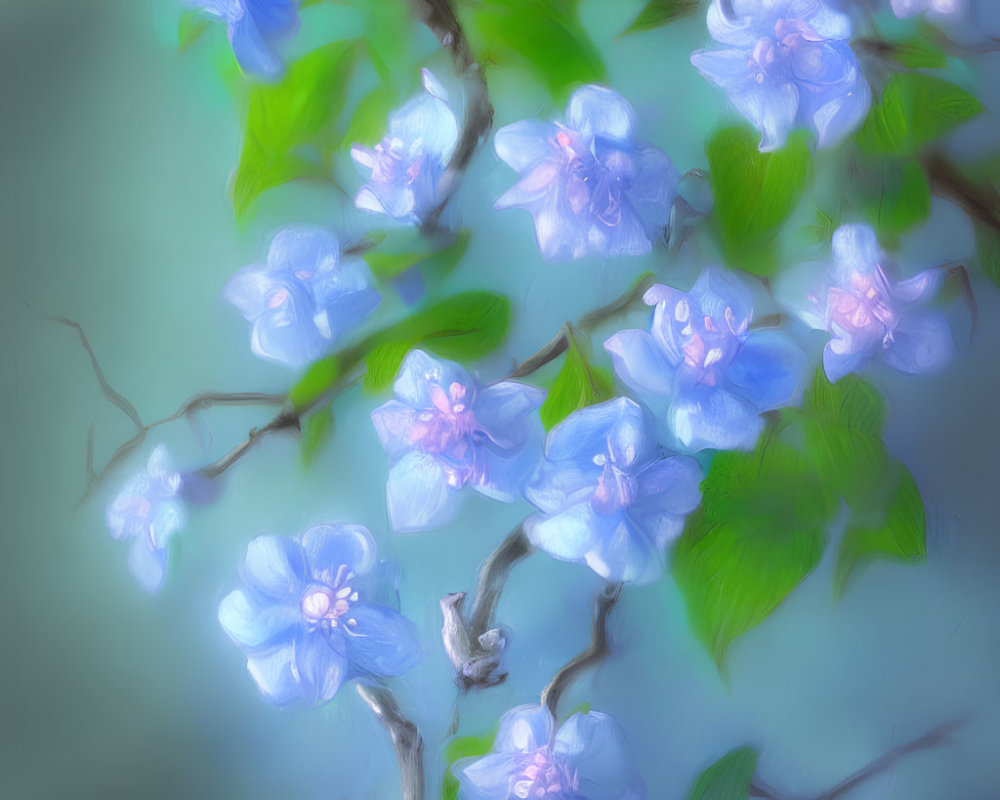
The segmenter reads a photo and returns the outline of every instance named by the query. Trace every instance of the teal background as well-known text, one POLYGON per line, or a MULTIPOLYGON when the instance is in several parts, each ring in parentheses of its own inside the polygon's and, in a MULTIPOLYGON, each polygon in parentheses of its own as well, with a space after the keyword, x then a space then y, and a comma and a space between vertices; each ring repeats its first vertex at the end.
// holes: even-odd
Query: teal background
MULTIPOLYGON (((270 232, 289 221, 323 222, 351 237, 372 223, 327 187, 296 185, 269 193, 246 231, 236 228, 225 188, 239 149, 239 115, 214 71, 208 41, 180 55, 172 43, 178 11, 169 0, 1 0, 0 10, 0 221, 3 291, 0 295, 0 372, 3 376, 0 589, 0 798, 319 798, 373 800, 398 796, 398 773, 388 737, 350 686, 321 711, 276 710, 263 702, 214 616, 247 540, 262 531, 292 534, 315 522, 339 518, 370 526, 384 554, 403 562, 402 605, 427 642, 424 662, 393 686, 425 736, 431 799, 439 794, 441 754, 456 697, 438 639, 440 596, 471 587, 476 566, 528 510, 470 497, 459 520, 445 530, 404 537, 389 534, 382 497, 386 463, 367 415, 382 399, 354 393, 337 402, 337 437, 306 472, 291 438, 270 438, 231 472, 219 502, 193 512, 173 551, 168 583, 158 596, 145 596, 127 571, 126 552, 103 529, 103 504, 158 440, 167 442, 179 466, 195 466, 219 456, 266 419, 267 410, 218 410, 161 430, 99 496, 80 506, 87 430, 94 425, 98 465, 132 432, 125 417, 103 400, 75 333, 42 318, 57 313, 82 322, 111 382, 151 421, 202 389, 284 391, 293 376, 251 356, 246 323, 218 297, 229 274, 263 254, 270 232)), ((684 797, 697 773, 729 748, 749 742, 761 748, 760 775, 795 796, 814 796, 872 758, 946 719, 972 714, 952 746, 909 757, 888 775, 845 797, 855 800, 985 800, 996 797, 996 750, 1000 742, 997 485, 1000 300, 995 287, 974 275, 980 326, 970 345, 964 309, 955 309, 960 354, 945 374, 924 380, 876 374, 890 407, 888 445, 911 468, 930 508, 929 561, 920 567, 873 564, 837 605, 832 599, 829 557, 767 622, 735 643, 724 678, 689 630, 680 597, 669 576, 654 586, 628 589, 614 618, 614 655, 567 693, 564 711, 585 701, 618 717, 630 737, 653 800, 684 797)), ((515 330, 500 354, 480 365, 483 378, 493 378, 550 339, 562 322, 620 293, 635 274, 653 266, 666 281, 688 286, 697 266, 690 257, 542 264, 526 213, 489 210, 514 175, 485 148, 477 157, 457 204, 475 239, 450 288, 489 287, 509 293, 518 312, 515 330)), ((687 54, 705 39, 701 16, 662 31, 616 40, 641 3, 583 2, 584 21, 608 61, 610 82, 635 104, 646 136, 669 153, 681 171, 704 164, 703 139, 728 112, 725 100, 690 68, 687 54)), ((547 680, 587 641, 591 598, 601 582, 589 570, 536 554, 513 573, 498 618, 512 628, 508 683, 460 702, 461 733, 482 734, 511 706, 534 701, 547 680)), ((903 242, 915 268, 972 253, 971 226, 952 205, 936 199, 931 223, 903 242)), ((499 126, 529 115, 557 116, 561 110, 522 76, 506 74, 491 83, 499 126)), ((987 57, 966 77, 990 106, 985 118, 957 134, 952 148, 969 153, 996 145, 997 58, 987 57)), ((310 33, 339 24, 349 33, 351 19, 317 7, 304 18, 310 33)), ((430 36, 421 32, 413 45, 445 72, 430 36)))

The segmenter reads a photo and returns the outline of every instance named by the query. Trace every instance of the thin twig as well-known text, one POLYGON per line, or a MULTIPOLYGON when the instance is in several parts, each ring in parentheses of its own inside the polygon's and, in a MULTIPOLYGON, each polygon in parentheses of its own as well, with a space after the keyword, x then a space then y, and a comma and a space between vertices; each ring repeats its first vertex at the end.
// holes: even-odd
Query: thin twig
POLYGON ((500 667, 506 640, 494 620, 496 609, 505 584, 514 566, 534 551, 520 524, 494 551, 483 564, 479 571, 475 598, 470 612, 467 616, 462 611, 466 596, 464 592, 450 594, 441 600, 443 618, 442 639, 447 653, 454 667, 456 682, 463 691, 497 685, 505 679, 506 674, 500 667))
MULTIPOLYGON (((585 314, 573 327, 584 332, 589 332, 604 322, 630 309, 655 282, 655 275, 648 273, 641 277, 624 294, 607 304, 585 314)), ((563 325, 558 334, 548 343, 534 354, 519 364, 508 374, 507 379, 521 378, 533 373, 565 352, 569 345, 570 332, 567 326, 563 325)))
POLYGON ((938 746, 946 741, 951 734, 961 726, 962 721, 953 721, 938 726, 923 736, 908 743, 893 748, 884 754, 822 794, 814 800, 834 800, 852 789, 859 784, 891 767, 894 763, 909 753, 938 746))
POLYGON ((761 798, 764 800, 794 800, 791 796, 787 795, 766 783, 755 776, 751 781, 749 788, 749 793, 750 797, 761 798))
POLYGON ((424 800, 425 786, 422 737, 416 725, 404 716, 393 693, 388 688, 358 684, 357 691, 389 732, 395 748, 400 769, 402 796, 403 800, 424 800))
POLYGON ((607 624, 610 613, 618 601, 623 587, 622 583, 606 585, 596 598, 591 633, 591 642, 589 646, 560 669, 541 693, 541 704, 548 708, 553 717, 557 718, 557 709, 560 697, 565 690, 577 676, 605 658, 610 651, 607 633, 607 624))
POLYGON ((432 232, 437 229, 440 216, 457 189, 463 173, 476 150, 492 128, 493 112, 485 79, 481 66, 475 59, 452 4, 447 0, 410 0, 421 20, 450 52, 457 73, 465 82, 465 111, 459 138, 446 170, 439 183, 440 198, 437 204, 423 219, 421 229, 425 232, 432 232))

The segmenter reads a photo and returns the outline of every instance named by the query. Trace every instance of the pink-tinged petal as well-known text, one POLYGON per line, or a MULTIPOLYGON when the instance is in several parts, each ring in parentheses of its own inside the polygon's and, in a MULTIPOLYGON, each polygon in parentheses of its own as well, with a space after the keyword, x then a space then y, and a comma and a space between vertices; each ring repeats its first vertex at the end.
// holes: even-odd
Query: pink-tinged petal
MULTIPOLYGON (((433 407, 432 390, 434 386, 444 387, 456 382, 471 389, 473 383, 471 378, 464 368, 454 362, 434 358, 424 351, 415 349, 408 353, 401 366, 394 384, 394 391, 400 400, 418 409, 428 409, 433 407)), ((473 398, 469 397, 467 402, 473 402, 473 398)))

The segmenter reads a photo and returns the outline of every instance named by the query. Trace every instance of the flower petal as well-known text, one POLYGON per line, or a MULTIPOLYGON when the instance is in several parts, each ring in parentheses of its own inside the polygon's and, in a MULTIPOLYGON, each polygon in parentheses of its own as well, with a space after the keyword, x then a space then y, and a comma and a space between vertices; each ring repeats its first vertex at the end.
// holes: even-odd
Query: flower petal
POLYGON ((566 110, 566 119, 568 127, 589 139, 598 137, 623 143, 632 143, 638 124, 634 110, 630 104, 617 92, 607 87, 598 85, 586 85, 576 90, 571 97, 566 110))
POLYGON ((328 585, 334 585, 339 568, 344 565, 357 575, 363 575, 371 571, 377 562, 377 549, 375 541, 367 529, 362 525, 339 523, 316 525, 307 529, 301 536, 302 549, 309 569, 315 579, 328 585))
POLYGON ((452 767, 453 774, 458 778, 460 786, 459 795, 463 800, 495 800, 509 797, 511 783, 520 769, 518 759, 505 752, 478 757, 463 758, 455 762, 452 767))
POLYGON ((552 717, 547 708, 540 705, 523 705, 506 712, 500 720, 498 731, 493 746, 493 752, 506 754, 521 753, 531 753, 547 744, 551 741, 555 725, 552 717))
POLYGON ((246 648, 256 648, 272 643, 277 637, 302 624, 302 616, 299 608, 295 605, 254 602, 243 590, 238 589, 229 593, 220 604, 218 612, 218 619, 225 632, 239 645, 246 648))
POLYGON ((140 537, 135 540, 130 549, 128 560, 130 570, 143 588, 149 592, 156 592, 161 588, 165 575, 168 555, 166 550, 154 547, 145 537, 140 537))
POLYGON ((605 343, 605 349, 611 354, 615 371, 620 379, 637 392, 658 395, 672 395, 675 369, 649 332, 642 330, 625 330, 612 335, 605 343))
POLYGON ((604 518, 599 517, 592 509, 588 503, 579 503, 559 513, 548 515, 535 514, 525 520, 524 531, 533 545, 562 560, 581 562, 600 542, 599 528, 603 526, 604 518))
POLYGON ((301 547, 298 541, 287 537, 268 535, 255 538, 248 544, 241 571, 245 582, 252 589, 272 599, 283 600, 297 597, 305 576, 305 565, 301 547))
POLYGON ((888 345, 884 351, 885 360, 889 365, 902 372, 916 374, 926 374, 939 371, 945 367, 954 353, 954 345, 950 328, 946 319, 941 313, 934 311, 912 311, 905 314, 893 330, 888 345))
POLYGON ((737 449, 749 450, 753 448, 763 427, 763 421, 754 407, 746 400, 719 388, 712 389, 698 388, 676 399, 669 411, 668 420, 674 434, 685 447, 693 451, 708 448, 724 450, 737 449))
POLYGON ((523 173, 552 157, 556 150, 553 141, 559 130, 557 126, 551 123, 545 123, 534 120, 522 120, 499 129, 494 136, 494 148, 498 156, 518 173, 523 173))
POLYGON ((455 483, 454 478, 440 461, 429 455, 411 451, 390 469, 387 484, 387 502, 389 518, 394 531, 402 533, 419 531, 441 527, 452 521, 457 515, 461 501, 461 483, 455 483))
POLYGON ((697 508, 701 501, 700 483, 703 477, 702 469, 695 459, 684 456, 673 456, 656 460, 638 473, 638 499, 632 508, 638 513, 646 513, 654 510, 675 515, 684 516, 697 508))
POLYGON ((352 606, 340 622, 340 627, 343 632, 347 658, 351 664, 367 674, 375 676, 396 676, 405 673, 420 661, 422 654, 415 625, 397 611, 381 605, 368 603, 360 603, 352 606))
POLYGON ((804 352, 785 333, 775 330, 752 331, 742 342, 736 358, 727 366, 726 376, 740 388, 740 394, 747 399, 761 412, 798 404, 807 378, 808 360, 804 352))
POLYGON ((613 717, 599 712, 575 713, 560 728, 556 734, 552 751, 559 756, 570 773, 578 775, 580 781, 579 796, 592 800, 618 800, 634 787, 641 788, 641 780, 635 767, 624 731, 613 717))
POLYGON ((488 434, 493 442, 504 448, 513 448, 524 443, 532 431, 535 413, 545 399, 545 392, 537 387, 515 381, 503 381, 487 387, 478 392, 474 408, 477 419, 488 434))
POLYGON ((448 388, 453 383, 457 383, 466 390, 466 403, 474 402, 475 383, 464 368, 458 364, 444 359, 435 359, 423 350, 415 349, 409 352, 404 360, 394 383, 394 391, 400 400, 418 409, 429 409, 434 407, 432 396, 432 387, 448 388))

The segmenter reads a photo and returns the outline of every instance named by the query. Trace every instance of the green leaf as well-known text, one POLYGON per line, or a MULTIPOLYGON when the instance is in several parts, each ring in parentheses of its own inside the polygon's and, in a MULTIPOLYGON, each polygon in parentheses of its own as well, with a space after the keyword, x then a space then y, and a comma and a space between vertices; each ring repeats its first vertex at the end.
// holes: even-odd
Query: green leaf
POLYGON ((873 171, 878 183, 874 190, 862 194, 861 210, 877 230, 881 239, 890 239, 924 221, 929 217, 931 209, 931 187, 923 170, 916 160, 901 161, 885 160, 879 165, 873 165, 873 171))
POLYGON ((178 50, 183 51, 196 41, 211 26, 211 20, 199 11, 191 9, 181 13, 178 25, 178 50))
POLYGON ((302 429, 300 452, 303 465, 308 468, 321 448, 332 435, 334 431, 334 417, 331 405, 311 413, 302 429))
POLYGON ((420 345, 445 358, 461 361, 473 361, 493 351, 506 337, 510 320, 510 302, 502 295, 487 291, 469 291, 447 297, 424 308, 373 337, 373 346, 365 359, 367 370, 363 384, 367 391, 378 392, 391 384, 405 355, 411 348, 420 345))
POLYGON ((648 30, 661 27, 691 14, 698 9, 700 0, 649 0, 624 34, 648 30))
POLYGON ((803 456, 779 440, 765 435, 762 445, 753 453, 725 452, 716 455, 702 485, 702 504, 690 517, 673 553, 673 574, 685 600, 691 625, 722 670, 727 649, 735 638, 762 622, 819 563, 827 542, 827 528, 835 507, 834 499, 822 485, 803 456))
POLYGON ((925 37, 918 36, 891 45, 893 58, 903 66, 909 69, 941 68, 947 66, 947 55, 944 50, 925 37))
POLYGON ((832 235, 840 224, 836 218, 821 208, 817 207, 816 212, 816 225, 808 226, 804 229, 815 243, 822 244, 829 244, 832 239, 832 235))
POLYGON ((746 800, 749 796, 749 788, 757 768, 758 754, 754 748, 746 746, 731 751, 705 770, 700 776, 688 797, 688 800, 746 800))
POLYGON ((801 131, 792 134, 783 148, 772 153, 761 153, 758 148, 759 135, 752 128, 743 125, 722 128, 713 135, 706 148, 710 171, 710 180, 714 201, 713 218, 727 264, 760 275, 771 275, 778 267, 777 235, 779 226, 786 220, 798 203, 809 177, 811 161, 807 135, 801 131))
POLYGON ((357 40, 345 40, 323 45, 289 66, 282 80, 275 84, 255 84, 250 90, 247 118, 239 162, 233 178, 232 197, 237 219, 243 219, 254 201, 263 191, 291 180, 304 177, 331 180, 325 161, 340 142, 336 124, 344 105, 349 80, 362 48, 357 40))
POLYGON ((517 64, 531 69, 545 83, 553 97, 561 98, 566 88, 572 85, 603 81, 605 77, 605 68, 598 49, 589 38, 579 21, 575 4, 551 0, 483 0, 473 4, 465 4, 468 24, 466 28, 480 61, 501 64, 517 64))
POLYGON ((457 761, 462 758, 487 755, 491 750, 497 734, 491 733, 483 736, 475 736, 457 737, 451 740, 445 748, 444 757, 446 768, 443 791, 443 800, 456 800, 459 788, 459 782, 452 773, 450 768, 457 761))
POLYGON ((392 232, 376 247, 365 252, 363 256, 377 279, 384 280, 393 278, 411 268, 419 266, 428 277, 442 277, 451 271, 460 261, 468 247, 472 233, 467 229, 462 229, 453 237, 430 237, 413 230, 392 232))
POLYGON ((834 578, 834 588, 837 596, 842 594, 850 578, 859 567, 872 560, 879 558, 910 563, 923 561, 926 557, 926 525, 924 504, 918 488, 909 471, 901 462, 894 461, 892 472, 895 479, 892 484, 891 495, 882 519, 875 524, 868 520, 857 523, 852 518, 841 542, 834 578))
POLYGON ((889 79, 880 102, 875 105, 857 135, 858 143, 863 152, 874 154, 893 154, 911 157, 928 144, 942 137, 963 122, 979 114, 984 109, 979 100, 963 89, 943 79, 919 73, 897 73, 889 79))
POLYGON ((587 352, 581 348, 571 329, 566 333, 569 340, 564 362, 539 411, 540 417, 545 429, 549 430, 576 410, 610 399, 615 395, 613 375, 607 370, 592 365, 587 352))
POLYGON ((325 394, 334 388, 342 373, 340 362, 336 356, 329 356, 318 360, 311 365, 298 383, 293 386, 288 395, 289 401, 297 412, 301 412, 309 407, 325 394))
POLYGON ((889 453, 881 437, 885 414, 884 401, 876 388, 856 375, 848 375, 831 385, 821 367, 816 373, 811 389, 803 397, 802 407, 807 454, 825 485, 838 494, 854 509, 866 508, 878 501, 889 466, 889 453))
POLYGON ((343 146, 348 149, 355 144, 373 145, 381 140, 387 128, 388 115, 396 106, 398 102, 397 94, 391 86, 379 84, 361 99, 354 111, 343 139, 343 146))

